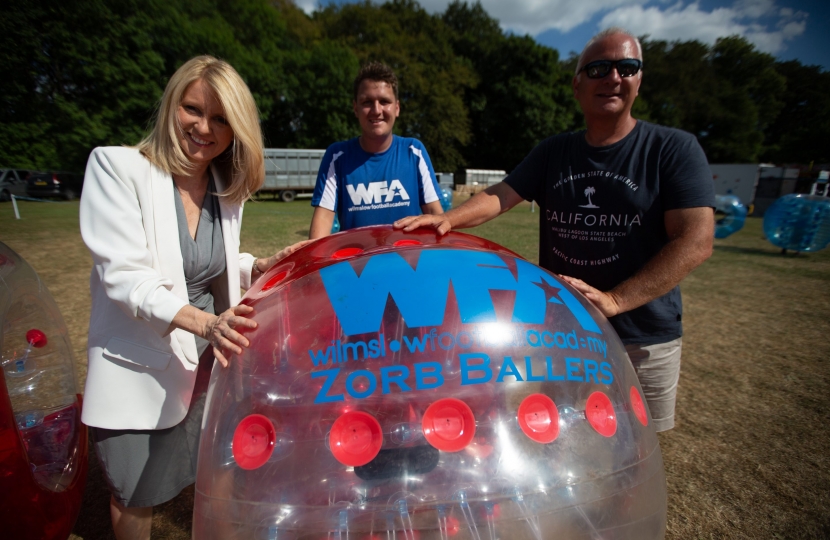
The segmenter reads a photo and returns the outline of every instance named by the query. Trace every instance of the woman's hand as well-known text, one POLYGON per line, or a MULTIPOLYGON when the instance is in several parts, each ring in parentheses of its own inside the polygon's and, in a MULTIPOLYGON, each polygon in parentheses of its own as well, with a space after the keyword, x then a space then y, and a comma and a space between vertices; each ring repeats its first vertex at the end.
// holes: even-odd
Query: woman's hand
POLYGON ((228 367, 231 354, 241 354, 244 348, 248 347, 250 343, 248 339, 237 330, 252 330, 258 327, 256 322, 246 317, 254 311, 252 307, 245 305, 237 305, 216 316, 213 316, 205 326, 202 335, 213 347, 215 356, 223 367, 228 367))
POLYGON ((266 272, 280 261, 313 241, 314 240, 304 240, 284 248, 272 256, 267 258, 258 258, 254 260, 253 271, 254 279, 260 275, 266 272))

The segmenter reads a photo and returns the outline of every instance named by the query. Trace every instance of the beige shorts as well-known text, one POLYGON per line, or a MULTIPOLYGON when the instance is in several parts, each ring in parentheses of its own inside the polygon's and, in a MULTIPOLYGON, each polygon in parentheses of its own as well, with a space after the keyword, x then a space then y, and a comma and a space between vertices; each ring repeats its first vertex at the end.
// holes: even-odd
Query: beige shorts
POLYGON ((626 345, 626 350, 636 372, 657 432, 669 430, 674 427, 674 415, 681 360, 682 337, 665 343, 645 345, 635 344, 626 345))

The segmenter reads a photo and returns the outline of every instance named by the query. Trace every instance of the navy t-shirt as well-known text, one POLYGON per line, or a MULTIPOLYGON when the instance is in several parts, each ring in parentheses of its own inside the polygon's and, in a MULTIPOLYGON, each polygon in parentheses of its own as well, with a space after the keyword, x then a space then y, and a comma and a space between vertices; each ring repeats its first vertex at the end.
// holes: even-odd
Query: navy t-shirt
MULTIPOLYGON (((663 215, 668 210, 698 207, 714 207, 714 186, 706 157, 694 136, 683 131, 638 121, 634 129, 623 139, 606 147, 591 147, 585 140, 585 131, 554 136, 541 142, 505 180, 523 198, 536 201, 540 208, 540 265, 553 272, 578 278, 598 289, 608 291, 634 274, 668 242, 663 215)), ((641 307, 612 317, 610 321, 624 343, 654 344, 670 341, 682 335, 682 306, 679 286, 641 307)))
POLYGON ((418 139, 393 136, 392 145, 385 152, 374 154, 363 151, 358 138, 332 144, 327 150, 321 163, 311 205, 336 211, 342 230, 377 224, 390 224, 403 217, 421 215, 421 206, 438 200, 439 189, 434 171, 426 149, 418 139))

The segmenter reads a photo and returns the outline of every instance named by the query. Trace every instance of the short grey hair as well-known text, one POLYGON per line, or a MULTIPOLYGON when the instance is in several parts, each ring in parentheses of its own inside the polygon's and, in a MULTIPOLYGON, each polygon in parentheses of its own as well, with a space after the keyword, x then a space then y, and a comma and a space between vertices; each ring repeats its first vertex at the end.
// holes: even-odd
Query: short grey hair
POLYGON ((637 57, 642 63, 642 47, 638 38, 630 32, 620 27, 611 27, 606 29, 605 29, 593 36, 585 45, 579 57, 575 72, 575 76, 578 75, 584 64, 585 55, 587 50, 597 42, 607 37, 620 34, 628 37, 635 43, 637 51, 637 57))

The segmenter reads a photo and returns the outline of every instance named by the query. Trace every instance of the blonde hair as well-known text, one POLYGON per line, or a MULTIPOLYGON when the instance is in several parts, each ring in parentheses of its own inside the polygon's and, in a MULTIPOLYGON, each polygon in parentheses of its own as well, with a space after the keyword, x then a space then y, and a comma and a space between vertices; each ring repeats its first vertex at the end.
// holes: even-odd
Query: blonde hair
POLYGON ((186 175, 192 170, 192 165, 179 144, 179 135, 181 128, 178 121, 177 112, 185 91, 193 82, 201 80, 211 89, 224 110, 226 119, 233 132, 233 142, 223 154, 214 159, 212 164, 218 168, 226 184, 223 195, 235 203, 242 203, 261 187, 264 181, 263 139, 257 107, 250 90, 235 69, 228 63, 210 56, 198 56, 183 64, 170 79, 158 106, 154 125, 151 131, 136 147, 148 160, 161 169, 171 174, 186 175))

